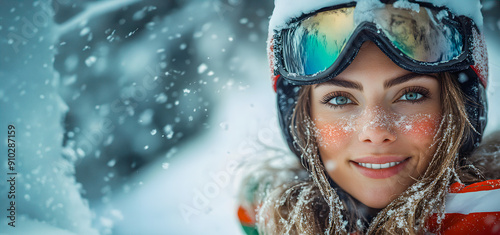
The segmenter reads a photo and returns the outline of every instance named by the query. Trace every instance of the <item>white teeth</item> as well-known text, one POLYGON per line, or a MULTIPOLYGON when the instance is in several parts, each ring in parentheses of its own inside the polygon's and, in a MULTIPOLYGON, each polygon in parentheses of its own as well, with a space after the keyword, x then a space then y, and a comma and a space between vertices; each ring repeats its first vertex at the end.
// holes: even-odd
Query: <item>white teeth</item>
POLYGON ((383 164, 379 164, 361 163, 357 163, 360 165, 366 168, 375 169, 384 169, 392 167, 397 165, 403 162, 403 161, 399 162, 392 162, 383 164))
POLYGON ((381 164, 380 168, 383 168, 381 169, 385 168, 389 168, 390 167, 390 163, 384 163, 386 164, 381 164))

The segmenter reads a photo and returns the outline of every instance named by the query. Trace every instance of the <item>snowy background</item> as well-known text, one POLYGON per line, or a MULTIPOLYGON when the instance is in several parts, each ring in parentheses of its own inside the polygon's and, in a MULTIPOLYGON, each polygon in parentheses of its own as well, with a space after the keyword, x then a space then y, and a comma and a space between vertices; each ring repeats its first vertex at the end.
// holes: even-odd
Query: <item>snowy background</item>
MULTIPOLYGON (((0 234, 67 234, 242 234, 236 216, 238 179, 241 175, 240 164, 263 149, 261 143, 284 148, 277 125, 274 98, 269 79, 266 51, 267 28, 273 5, 273 1, 227 0, 143 0, 84 1, 80 0, 26 1, 0 0, 0 122, 1 153, 7 153, 7 126, 11 124, 16 126, 16 228, 7 227, 7 156, 0 157, 0 234)), ((488 89, 490 108, 487 132, 500 129, 500 79, 500 30, 500 1, 484 1, 485 27, 490 57, 490 83, 488 89)))

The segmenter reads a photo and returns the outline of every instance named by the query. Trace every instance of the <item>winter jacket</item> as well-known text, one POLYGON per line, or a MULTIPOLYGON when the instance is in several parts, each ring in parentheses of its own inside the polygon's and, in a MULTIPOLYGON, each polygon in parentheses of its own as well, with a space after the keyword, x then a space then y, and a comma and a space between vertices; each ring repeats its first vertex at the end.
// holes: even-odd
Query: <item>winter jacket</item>
MULTIPOLYGON (((445 216, 442 222, 442 226, 439 233, 444 234, 500 234, 500 180, 488 180, 466 186, 460 183, 455 183, 451 185, 450 192, 447 196, 446 201, 445 216)), ((430 232, 438 233, 437 216, 433 216, 429 221, 428 228, 430 232)))

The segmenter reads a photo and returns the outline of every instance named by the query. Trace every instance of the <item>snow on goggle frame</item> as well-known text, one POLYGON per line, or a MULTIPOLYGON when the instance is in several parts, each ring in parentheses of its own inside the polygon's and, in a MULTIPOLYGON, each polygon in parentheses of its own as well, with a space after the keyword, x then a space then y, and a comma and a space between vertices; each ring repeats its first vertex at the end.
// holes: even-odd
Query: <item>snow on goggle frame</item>
POLYGON ((391 4, 385 4, 385 7, 372 10, 373 22, 356 23, 354 11, 356 6, 348 6, 331 10, 326 10, 304 18, 297 22, 293 26, 280 32, 275 50, 277 54, 279 73, 288 79, 298 85, 323 82, 339 74, 353 59, 363 42, 369 40, 376 42, 386 54, 402 68, 419 73, 430 73, 448 71, 457 71, 467 68, 471 63, 468 44, 471 33, 467 32, 466 21, 462 18, 454 17, 448 10, 420 6, 419 12, 407 9, 396 8, 391 4))

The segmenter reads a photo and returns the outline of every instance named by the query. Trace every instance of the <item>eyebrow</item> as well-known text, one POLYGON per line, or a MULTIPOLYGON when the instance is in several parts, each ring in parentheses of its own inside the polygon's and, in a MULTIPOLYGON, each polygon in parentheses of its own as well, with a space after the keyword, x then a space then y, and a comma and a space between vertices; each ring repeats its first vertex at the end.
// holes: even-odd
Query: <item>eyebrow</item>
MULTIPOLYGON (((384 89, 390 88, 390 87, 404 83, 408 81, 417 77, 431 77, 435 79, 437 79, 436 75, 430 74, 423 74, 411 72, 411 73, 406 74, 389 80, 384 82, 384 89)), ((344 80, 344 79, 340 77, 336 77, 339 79, 332 79, 328 81, 322 83, 316 84, 315 88, 316 88, 323 85, 332 85, 341 87, 354 89, 358 90, 363 91, 363 87, 360 83, 351 81, 344 80)))
POLYGON ((315 88, 316 88, 323 85, 332 85, 341 87, 354 89, 362 91, 363 89, 362 85, 360 84, 361 83, 344 80, 342 78, 338 79, 332 79, 322 83, 316 84, 315 88))
POLYGON ((396 85, 398 85, 406 82, 417 77, 431 77, 435 79, 437 79, 437 77, 435 75, 431 74, 424 74, 416 73, 412 72, 404 75, 384 82, 384 88, 386 89, 396 85))

